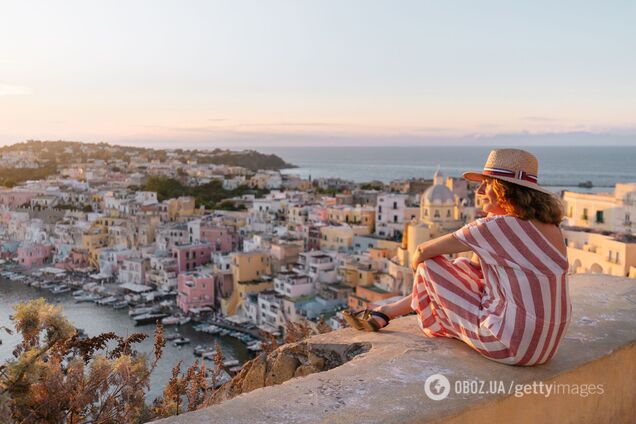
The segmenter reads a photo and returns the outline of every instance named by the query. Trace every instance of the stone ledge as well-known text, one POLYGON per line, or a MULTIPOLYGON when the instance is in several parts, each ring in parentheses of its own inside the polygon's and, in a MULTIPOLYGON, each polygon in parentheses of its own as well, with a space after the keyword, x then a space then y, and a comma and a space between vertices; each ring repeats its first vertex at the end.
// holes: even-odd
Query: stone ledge
POLYGON ((307 343, 349 345, 355 343, 371 344, 371 350, 334 369, 289 380, 282 384, 255 390, 206 409, 166 419, 162 423, 348 423, 406 423, 439 422, 453 423, 532 422, 630 422, 636 414, 636 281, 602 275, 576 275, 571 278, 570 289, 573 305, 572 322, 556 356, 548 364, 532 367, 516 367, 499 364, 484 358, 457 340, 424 337, 417 327, 415 316, 398 319, 380 333, 365 333, 348 329, 313 337, 307 343), (585 397, 570 395, 527 395, 522 397, 506 394, 455 394, 453 389, 445 400, 432 401, 424 393, 424 382, 431 374, 442 373, 450 380, 451 388, 457 380, 502 381, 506 384, 530 384, 537 382, 567 384, 603 384, 605 394, 585 397))

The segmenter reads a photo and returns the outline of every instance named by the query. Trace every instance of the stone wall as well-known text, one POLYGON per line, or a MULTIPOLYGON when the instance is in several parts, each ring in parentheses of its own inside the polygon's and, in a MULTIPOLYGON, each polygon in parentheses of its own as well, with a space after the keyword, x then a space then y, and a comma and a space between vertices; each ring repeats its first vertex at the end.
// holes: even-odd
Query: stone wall
POLYGON ((379 333, 366 333, 348 329, 316 336, 303 343, 282 347, 268 356, 263 355, 242 370, 239 377, 217 394, 213 402, 223 402, 214 406, 160 421, 166 423, 410 423, 436 422, 455 423, 540 422, 579 423, 629 423, 636 417, 636 284, 633 280, 601 275, 576 275, 571 278, 570 292, 573 304, 572 322, 556 356, 548 364, 532 367, 518 367, 499 364, 484 358, 458 340, 424 337, 416 326, 416 317, 411 316, 395 320, 379 333), (432 400, 425 391, 427 378, 440 373, 449 381, 450 391, 444 399, 432 400), (589 394, 592 385, 597 389, 595 394, 589 394))

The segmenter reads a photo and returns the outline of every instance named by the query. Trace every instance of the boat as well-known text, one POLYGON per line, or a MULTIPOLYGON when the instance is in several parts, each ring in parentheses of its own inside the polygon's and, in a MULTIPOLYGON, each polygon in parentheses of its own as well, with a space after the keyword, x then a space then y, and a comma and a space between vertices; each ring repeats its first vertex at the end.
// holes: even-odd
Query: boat
POLYGON ((40 288, 50 290, 56 287, 58 285, 53 282, 49 281, 45 281, 40 284, 40 288))
POLYGON ((121 301, 119 301, 112 304, 114 305, 112 305, 114 309, 122 309, 128 307, 128 302, 124 300, 121 301))
POLYGON ((247 345, 247 349, 250 351, 255 352, 261 351, 262 349, 262 342, 260 341, 256 341, 247 345))
POLYGON ((62 284, 60 285, 55 287, 50 291, 54 294, 59 294, 68 292, 72 289, 71 288, 64 284, 62 284))
POLYGON ((163 313, 147 313, 145 314, 141 314, 133 317, 134 322, 135 320, 135 325, 142 325, 146 324, 155 323, 165 317, 167 317, 167 314, 163 313))
POLYGON ((231 360, 226 360, 222 363, 224 367, 229 368, 237 366, 240 363, 239 360, 235 359, 229 359, 231 360))
POLYGON ((156 306, 143 306, 135 308, 129 310, 129 315, 132 316, 159 312, 160 308, 156 306))
POLYGON ((95 302, 96 303, 99 305, 108 305, 116 303, 118 300, 116 297, 112 296, 108 296, 108 297, 100 299, 95 302))
POLYGON ((164 338, 169 341, 174 340, 180 338, 181 338, 181 334, 177 332, 175 333, 170 333, 166 335, 165 336, 164 338))
POLYGON ((76 303, 89 302, 94 302, 95 298, 95 296, 86 294, 87 295, 78 296, 74 296, 75 301, 76 303))
POLYGON ((200 345, 196 345, 193 350, 194 355, 197 356, 201 356, 210 349, 209 347, 200 345))
POLYGON ((180 317, 171 315, 161 320, 162 325, 166 326, 169 325, 176 325, 180 323, 180 317))
POLYGON ((227 336, 229 333, 229 331, 225 329, 220 329, 222 330, 218 333, 222 336, 227 336))
POLYGON ((86 293, 84 290, 80 289, 78 290, 76 290, 71 294, 75 297, 83 296, 87 294, 86 293))
POLYGON ((238 366, 231 367, 227 370, 231 373, 229 374, 235 375, 239 372, 240 372, 243 367, 240 365, 236 365, 238 366))
POLYGON ((189 338, 185 338, 181 337, 174 340, 173 343, 176 346, 180 346, 191 343, 189 338))

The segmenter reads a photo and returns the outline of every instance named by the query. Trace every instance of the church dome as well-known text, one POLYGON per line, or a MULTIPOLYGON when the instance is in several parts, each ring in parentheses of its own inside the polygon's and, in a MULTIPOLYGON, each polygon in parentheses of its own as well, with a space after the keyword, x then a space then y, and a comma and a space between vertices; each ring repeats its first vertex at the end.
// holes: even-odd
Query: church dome
POLYGON ((444 185, 437 184, 430 187, 423 193, 422 198, 422 204, 454 205, 454 196, 449 188, 444 185))

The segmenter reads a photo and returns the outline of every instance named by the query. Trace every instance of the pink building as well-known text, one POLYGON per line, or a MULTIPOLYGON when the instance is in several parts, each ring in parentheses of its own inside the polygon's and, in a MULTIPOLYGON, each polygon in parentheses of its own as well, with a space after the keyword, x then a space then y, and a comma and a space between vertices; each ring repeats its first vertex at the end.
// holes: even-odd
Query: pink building
POLYGON ((17 257, 18 263, 28 268, 42 266, 52 259, 52 246, 36 243, 28 243, 30 244, 25 244, 19 247, 17 253, 17 257))
POLYGON ((209 307, 214 307, 214 278, 211 274, 194 272, 184 273, 179 274, 177 279, 178 285, 177 306, 186 314, 194 308, 209 307))
POLYGON ((0 205, 9 207, 10 208, 15 208, 26 204, 28 205, 33 197, 35 197, 37 193, 24 191, 4 190, 0 192, 0 205))
POLYGON ((185 272, 192 271, 197 267, 205 264, 211 261, 212 247, 206 243, 196 243, 194 244, 187 244, 174 246, 172 249, 172 255, 175 259, 177 263, 177 272, 185 272))
POLYGON ((229 253, 238 250, 238 235, 234 230, 222 226, 206 225, 201 225, 200 232, 201 241, 210 244, 212 252, 229 253))
POLYGON ((55 264, 55 267, 62 269, 73 271, 84 268, 90 266, 89 261, 88 249, 73 247, 68 256, 61 262, 55 264))

